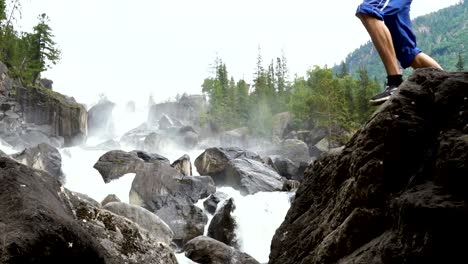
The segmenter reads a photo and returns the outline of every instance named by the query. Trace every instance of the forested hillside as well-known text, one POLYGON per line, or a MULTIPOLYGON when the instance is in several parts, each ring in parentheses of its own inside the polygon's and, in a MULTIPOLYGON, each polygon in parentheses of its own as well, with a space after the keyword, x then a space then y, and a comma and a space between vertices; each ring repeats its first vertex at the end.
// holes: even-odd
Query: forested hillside
MULTIPOLYGON (((468 58, 468 50, 466 46, 468 43, 468 1, 462 1, 458 4, 417 18, 413 20, 413 28, 417 37, 418 45, 424 52, 435 58, 444 69, 448 71, 455 71, 467 66, 462 63, 465 58, 468 58)), ((368 72, 370 76, 375 76, 382 84, 385 79, 386 74, 377 52, 370 41, 348 55, 345 61, 347 68, 353 76, 357 76, 359 67, 364 67, 368 72)), ((412 69, 405 69, 405 75, 411 74, 412 69)), ((335 72, 340 71, 342 65, 333 68, 335 72)))

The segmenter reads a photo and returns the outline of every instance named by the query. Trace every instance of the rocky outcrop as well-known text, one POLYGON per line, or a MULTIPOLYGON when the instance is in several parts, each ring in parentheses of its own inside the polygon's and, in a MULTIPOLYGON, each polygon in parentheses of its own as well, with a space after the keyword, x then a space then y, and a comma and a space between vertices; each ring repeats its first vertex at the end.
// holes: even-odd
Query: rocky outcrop
POLYGON ((283 223, 277 230, 271 244, 270 264, 359 263, 457 263, 466 262, 468 227, 467 187, 468 183, 468 73, 449 73, 433 69, 416 70, 388 102, 379 108, 361 130, 355 134, 340 153, 328 155, 310 166, 283 223))
POLYGON ((173 252, 166 244, 156 242, 134 223, 129 220, 97 207, 83 200, 78 199, 70 192, 62 187, 60 183, 45 172, 32 169, 8 158, 0 158, 0 224, 0 263, 61 263, 65 261, 69 263, 148 263, 173 264, 178 263, 173 252))
POLYGON ((90 108, 88 112, 88 117, 87 121, 88 129, 88 136, 98 136, 102 138, 113 138, 115 135, 115 127, 112 112, 116 104, 106 99, 101 99, 98 103, 90 108))
POLYGON ((51 136, 64 137, 65 146, 71 146, 83 143, 87 135, 87 113, 84 106, 75 102, 75 100, 50 90, 42 88, 29 88, 18 86, 16 89, 16 99, 20 107, 20 115, 26 123, 30 123, 39 126, 46 125, 51 136))
POLYGON ((118 197, 118 196, 114 194, 110 194, 108 195, 102 200, 100 204, 102 205, 100 206, 103 206, 109 203, 114 202, 121 202, 121 201, 118 197))
POLYGON ((65 177, 63 173, 61 168, 62 164, 62 160, 60 152, 55 148, 47 144, 43 143, 33 148, 26 149, 19 153, 12 155, 11 157, 16 160, 23 164, 31 167, 37 169, 42 170, 48 173, 54 177, 58 180, 63 184, 65 183, 65 177))
POLYGON ((192 260, 198 263, 207 264, 259 264, 259 262, 249 255, 243 252, 237 250, 223 243, 208 237, 200 236, 191 240, 186 244, 184 248, 186 256, 192 260))
POLYGON ((230 198, 222 204, 220 208, 213 217, 208 228, 208 236, 235 248, 239 247, 235 232, 236 227, 236 223, 235 219, 230 214, 235 210, 235 206, 233 198, 230 198))

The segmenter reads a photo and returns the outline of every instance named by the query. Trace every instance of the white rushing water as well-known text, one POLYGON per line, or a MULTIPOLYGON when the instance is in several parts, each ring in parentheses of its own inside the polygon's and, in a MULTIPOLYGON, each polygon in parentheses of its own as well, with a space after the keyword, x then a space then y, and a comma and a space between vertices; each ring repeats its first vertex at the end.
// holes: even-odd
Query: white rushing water
MULTIPOLYGON (((276 230, 282 222, 290 206, 289 199, 290 194, 283 192, 258 193, 253 195, 243 196, 233 188, 227 187, 222 187, 217 190, 223 192, 234 199, 236 208, 232 214, 237 224, 236 234, 239 241, 240 250, 249 254, 261 263, 268 262, 271 240, 276 230)), ((109 194, 115 194, 124 202, 129 202, 129 193, 135 174, 128 174, 105 185, 100 173, 92 167, 106 151, 91 150, 78 146, 59 150, 62 156, 62 169, 66 177, 65 187, 73 191, 83 193, 100 202, 109 194)), ((117 142, 124 133, 144 123, 147 118, 147 109, 138 109, 132 113, 126 112, 124 108, 117 106, 113 113, 115 122, 116 138, 117 142)), ((172 162, 185 154, 189 155, 192 162, 204 151, 203 149, 187 151, 171 147, 158 154, 165 156, 172 162)), ((194 262, 185 257, 183 252, 175 255, 180 264, 193 264, 194 262)), ((106 139, 88 138, 86 146, 94 146, 107 140, 106 139)), ((17 152, 9 146, 3 145, 0 140, 0 149, 7 154, 12 154, 17 152)), ((205 236, 212 216, 207 213, 209 221, 205 229, 205 236)), ((203 209, 203 199, 196 204, 203 209)), ((193 167, 193 175, 199 175, 194 166, 193 167)), ((124 151, 131 151, 131 148, 123 147, 124 151)))

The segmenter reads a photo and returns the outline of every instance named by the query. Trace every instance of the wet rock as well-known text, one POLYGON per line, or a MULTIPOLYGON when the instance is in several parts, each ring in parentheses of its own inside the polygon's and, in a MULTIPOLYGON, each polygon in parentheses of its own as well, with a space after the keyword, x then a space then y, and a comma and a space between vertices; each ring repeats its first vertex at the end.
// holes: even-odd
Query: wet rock
POLYGON ((249 255, 243 252, 237 250, 223 243, 208 237, 200 236, 191 240, 186 244, 184 248, 186 256, 192 260, 198 263, 209 264, 259 264, 259 262, 249 255))
POLYGON ((269 165, 277 172, 282 176, 288 179, 301 180, 303 179, 303 169, 302 172, 299 168, 299 166, 294 163, 290 160, 281 156, 277 155, 273 155, 268 157, 267 156, 266 163, 269 165))
POLYGON ((158 123, 159 125, 159 129, 165 130, 166 129, 170 128, 174 126, 174 122, 172 120, 168 115, 164 114, 163 114, 158 123))
POLYGON ((377 110, 361 130, 356 133, 341 152, 326 155, 308 168, 304 179, 296 193, 295 199, 282 225, 277 230, 271 244, 270 264, 315 263, 451 263, 466 262, 468 226, 467 188, 468 184, 468 138, 463 129, 466 125, 467 118, 459 113, 468 112, 468 72, 450 73, 433 69, 415 71, 400 87, 399 91, 377 110))
POLYGON ((219 203, 229 198, 228 195, 222 192, 218 192, 218 191, 213 194, 210 195, 203 203, 205 210, 209 212, 210 214, 214 214, 216 211, 219 203))
POLYGON ((235 232, 236 227, 236 223, 235 219, 230 214, 235 210, 235 206, 233 198, 230 198, 222 204, 220 208, 213 217, 208 228, 208 236, 235 248, 239 247, 235 232))
POLYGON ((231 147, 246 147, 248 146, 248 142, 249 130, 247 127, 241 127, 243 128, 239 128, 224 132, 220 135, 220 141, 222 146, 231 147))

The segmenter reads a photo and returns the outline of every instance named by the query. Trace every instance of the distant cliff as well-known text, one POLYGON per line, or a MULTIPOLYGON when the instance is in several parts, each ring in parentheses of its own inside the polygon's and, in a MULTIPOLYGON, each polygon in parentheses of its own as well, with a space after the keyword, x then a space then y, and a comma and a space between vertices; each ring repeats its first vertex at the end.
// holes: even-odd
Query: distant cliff
POLYGON ((416 71, 401 87, 398 93, 377 110, 361 130, 356 133, 341 152, 320 159, 310 166, 283 223, 276 232, 271 244, 270 264, 385 263, 467 263, 468 233, 468 72, 451 73, 430 69, 416 71))
POLYGON ((49 143, 58 147, 76 145, 82 143, 87 134, 87 113, 85 107, 77 102, 73 99, 53 91, 49 88, 42 87, 24 87, 20 81, 11 79, 8 74, 8 69, 0 61, 0 122, 0 133, 2 140, 15 147, 20 148, 44 142, 49 143))

